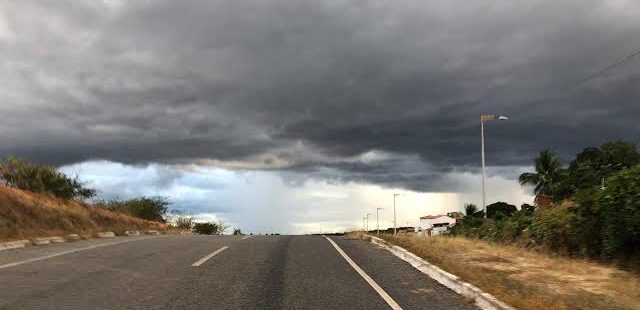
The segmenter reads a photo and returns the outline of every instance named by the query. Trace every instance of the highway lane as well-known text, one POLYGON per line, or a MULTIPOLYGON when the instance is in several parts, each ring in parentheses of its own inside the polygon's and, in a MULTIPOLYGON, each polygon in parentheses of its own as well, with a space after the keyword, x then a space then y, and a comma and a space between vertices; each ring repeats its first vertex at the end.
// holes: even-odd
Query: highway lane
MULTIPOLYGON (((240 236, 158 236, 108 239, 12 250, 0 252, 0 266, 35 257, 41 257, 98 244, 102 246, 0 269, 0 309, 392 309, 389 305, 322 236, 255 236, 245 239, 240 236), (197 262, 216 253, 198 266, 192 266, 197 262), (122 240, 132 240, 123 243, 104 245, 122 240)), ((402 261, 368 243, 337 237, 331 237, 402 309, 476 309, 459 296, 429 279, 402 261)))

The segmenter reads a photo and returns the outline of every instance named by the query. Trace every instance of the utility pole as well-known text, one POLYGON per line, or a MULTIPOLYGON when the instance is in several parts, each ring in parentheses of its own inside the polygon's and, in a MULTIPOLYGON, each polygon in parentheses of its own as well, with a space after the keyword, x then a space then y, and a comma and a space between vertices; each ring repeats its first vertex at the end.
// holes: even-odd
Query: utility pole
POLYGON ((484 218, 487 218, 486 205, 486 195, 485 180, 486 176, 485 169, 485 158, 484 135, 484 122, 489 121, 497 120, 504 121, 508 120, 509 118, 505 116, 501 116, 497 117, 494 115, 481 115, 480 119, 481 123, 481 148, 482 170, 482 202, 483 208, 484 218))
POLYGON ((397 233, 396 216, 396 197, 400 195, 401 194, 395 194, 394 192, 393 196, 394 214, 394 235, 398 234, 397 233))
POLYGON ((377 228, 377 232, 378 236, 380 234, 379 229, 379 211, 381 210, 385 210, 382 208, 377 208, 376 211, 376 216, 377 228))

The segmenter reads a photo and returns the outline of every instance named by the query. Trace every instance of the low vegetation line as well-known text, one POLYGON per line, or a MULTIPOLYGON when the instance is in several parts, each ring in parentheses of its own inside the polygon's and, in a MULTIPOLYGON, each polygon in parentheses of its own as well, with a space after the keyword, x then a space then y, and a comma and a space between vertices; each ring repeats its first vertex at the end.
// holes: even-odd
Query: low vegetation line
POLYGON ((469 239, 462 237, 441 236, 437 237, 409 236, 396 236, 382 233, 381 238, 392 244, 400 246, 448 272, 456 275, 501 300, 519 309, 640 309, 640 278, 635 274, 624 270, 590 261, 552 256, 533 252, 519 247, 495 244, 480 240, 469 239))

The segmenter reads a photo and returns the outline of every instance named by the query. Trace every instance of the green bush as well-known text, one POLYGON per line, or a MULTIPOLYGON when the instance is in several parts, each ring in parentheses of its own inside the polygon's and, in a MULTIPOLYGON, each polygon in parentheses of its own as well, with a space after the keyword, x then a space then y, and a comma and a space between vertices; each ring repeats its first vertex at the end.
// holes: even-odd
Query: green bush
POLYGON ((528 230, 530 236, 539 244, 553 251, 567 253, 571 252, 568 246, 573 239, 573 232, 571 223, 574 222, 574 214, 567 208, 555 207, 549 208, 539 208, 534 214, 531 225, 528 230))
POLYGON ((94 189, 87 187, 85 183, 79 181, 77 177, 70 178, 53 166, 47 165, 43 165, 31 163, 25 160, 9 156, 6 161, 0 163, 0 180, 8 186, 39 193, 49 193, 59 198, 66 199, 87 199, 95 196, 96 192, 94 189))
POLYGON ((596 198, 596 209, 602 222, 602 252, 605 257, 610 257, 616 254, 628 255, 635 254, 640 254, 640 165, 624 170, 610 178, 606 183, 606 187, 596 198))
POLYGON ((165 222, 165 218, 168 208, 169 203, 165 197, 159 196, 154 196, 150 197, 142 197, 126 200, 114 200, 101 205, 100 207, 113 211, 123 213, 132 216, 147 220, 165 222))
POLYGON ((194 232, 198 234, 209 235, 219 235, 223 233, 227 227, 221 222, 208 222, 204 223, 195 223, 193 227, 194 232))

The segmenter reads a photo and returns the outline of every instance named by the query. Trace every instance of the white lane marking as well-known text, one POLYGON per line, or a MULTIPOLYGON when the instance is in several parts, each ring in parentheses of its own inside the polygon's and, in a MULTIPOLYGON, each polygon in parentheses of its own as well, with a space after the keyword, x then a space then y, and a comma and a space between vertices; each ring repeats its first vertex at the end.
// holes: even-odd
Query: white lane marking
POLYGON ((252 237, 250 234, 249 236, 245 236, 240 239, 243 240, 244 240, 252 237))
POLYGON ((392 309, 397 310, 403 310, 400 306, 370 277, 347 255, 333 240, 326 236, 324 236, 333 246, 342 257, 350 264, 352 268, 356 270, 368 283, 387 303, 392 309))
POLYGON ((228 246, 224 246, 204 257, 192 264, 193 267, 197 267, 201 265, 214 256, 230 247, 228 246))
POLYGON ((126 240, 101 244, 94 245, 86 247, 69 250, 61 252, 39 257, 37 257, 21 261, 0 265, 0 269, 2 269, 16 266, 29 263, 43 260, 77 252, 87 250, 113 245, 135 241, 150 239, 156 237, 150 237, 146 238, 142 238, 131 240, 126 240))

